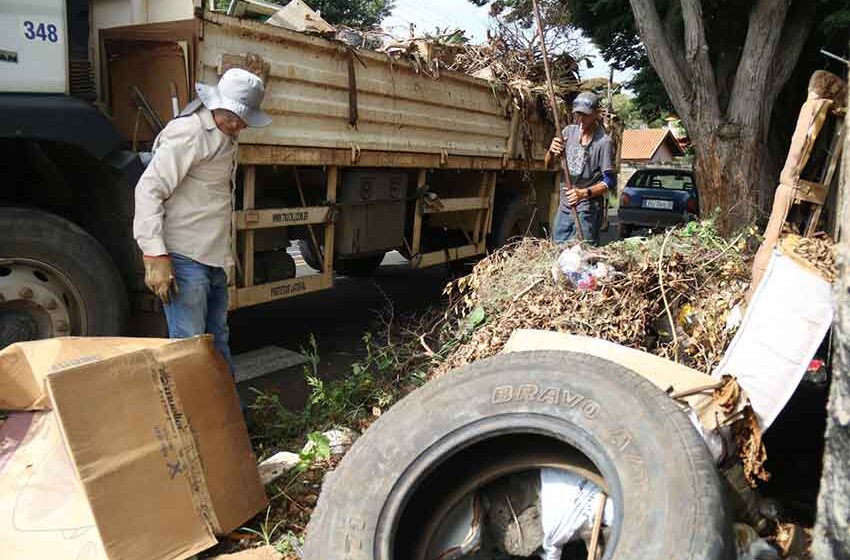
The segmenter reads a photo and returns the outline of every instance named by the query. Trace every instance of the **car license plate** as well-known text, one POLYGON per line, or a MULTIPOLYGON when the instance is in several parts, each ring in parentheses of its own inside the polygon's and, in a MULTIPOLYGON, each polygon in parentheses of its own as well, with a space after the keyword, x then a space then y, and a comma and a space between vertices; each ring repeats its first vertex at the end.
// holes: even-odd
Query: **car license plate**
POLYGON ((666 200, 646 199, 641 203, 644 208, 656 209, 669 210, 673 209, 673 201, 666 200))

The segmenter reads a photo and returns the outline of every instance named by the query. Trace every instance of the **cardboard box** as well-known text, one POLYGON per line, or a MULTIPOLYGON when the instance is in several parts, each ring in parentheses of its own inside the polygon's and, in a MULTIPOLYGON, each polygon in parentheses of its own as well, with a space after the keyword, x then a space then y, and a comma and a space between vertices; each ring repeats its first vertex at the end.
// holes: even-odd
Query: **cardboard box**
POLYGON ((267 505, 230 372, 208 336, 176 341, 141 339, 55 339, 15 345, 0 352, 0 408, 17 410, 50 409, 42 412, 21 412, 11 415, 0 428, 0 544, 4 559, 39 558, 86 560, 167 560, 187 558, 217 543, 214 535, 230 533, 267 505))

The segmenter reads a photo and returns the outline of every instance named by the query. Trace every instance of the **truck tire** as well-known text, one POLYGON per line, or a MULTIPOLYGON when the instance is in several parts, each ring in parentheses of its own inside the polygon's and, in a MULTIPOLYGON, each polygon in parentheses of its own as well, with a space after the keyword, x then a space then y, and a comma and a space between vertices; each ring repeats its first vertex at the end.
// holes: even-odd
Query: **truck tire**
POLYGON ((115 336, 122 333, 128 312, 127 294, 117 269, 103 247, 90 235, 74 224, 53 214, 30 208, 1 208, 0 213, 0 314, 0 348, 15 342, 59 336, 115 336))
POLYGON ((355 444, 335 471, 328 474, 307 531, 305 560, 422 560, 428 533, 462 495, 504 475, 554 465, 579 473, 606 486, 616 512, 604 558, 611 560, 666 560, 673 557, 694 560, 726 560, 734 557, 734 545, 719 478, 706 446, 678 406, 650 382, 617 364, 595 357, 567 352, 540 351, 516 353, 487 359, 453 372, 418 389, 381 416, 355 444))
MULTIPOLYGON (((352 277, 365 277, 372 276, 379 267, 384 257, 383 253, 379 254, 360 257, 342 259, 337 257, 334 261, 334 269, 337 274, 352 277)), ((299 251, 306 264, 317 271, 321 271, 323 266, 320 258, 314 249, 312 240, 298 240, 298 245, 299 251)))

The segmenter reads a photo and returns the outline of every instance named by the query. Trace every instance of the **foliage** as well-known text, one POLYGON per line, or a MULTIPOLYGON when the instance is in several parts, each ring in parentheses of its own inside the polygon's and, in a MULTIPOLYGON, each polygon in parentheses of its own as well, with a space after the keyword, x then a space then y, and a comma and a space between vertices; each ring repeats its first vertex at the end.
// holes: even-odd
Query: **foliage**
POLYGON ((624 93, 618 93, 613 95, 612 101, 614 112, 624 124, 625 128, 637 128, 645 122, 640 112, 637 108, 634 98, 624 93))

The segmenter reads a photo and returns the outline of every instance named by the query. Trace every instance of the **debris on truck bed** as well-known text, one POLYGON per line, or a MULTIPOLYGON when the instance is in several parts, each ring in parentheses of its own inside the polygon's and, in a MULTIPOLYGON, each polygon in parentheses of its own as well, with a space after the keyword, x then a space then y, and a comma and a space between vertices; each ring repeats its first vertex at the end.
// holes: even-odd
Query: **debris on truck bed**
MULTIPOLYGON (((508 24, 496 17, 484 43, 473 44, 461 28, 437 29, 433 32, 418 32, 412 27, 403 36, 379 28, 357 29, 343 25, 332 25, 302 0, 293 0, 287 6, 269 14, 269 8, 263 3, 252 12, 250 1, 245 6, 246 12, 234 11, 228 15, 252 15, 264 17, 267 24, 336 41, 352 49, 367 49, 386 54, 390 60, 405 60, 418 72, 438 80, 442 71, 448 70, 460 72, 486 80, 511 92, 518 106, 522 108, 535 106, 544 107, 545 87, 546 81, 542 53, 535 41, 529 41, 521 26, 508 24)), ((571 98, 584 86, 579 73, 579 58, 565 48, 564 41, 555 39, 550 49, 558 54, 552 55, 553 85, 560 98, 571 98)))

